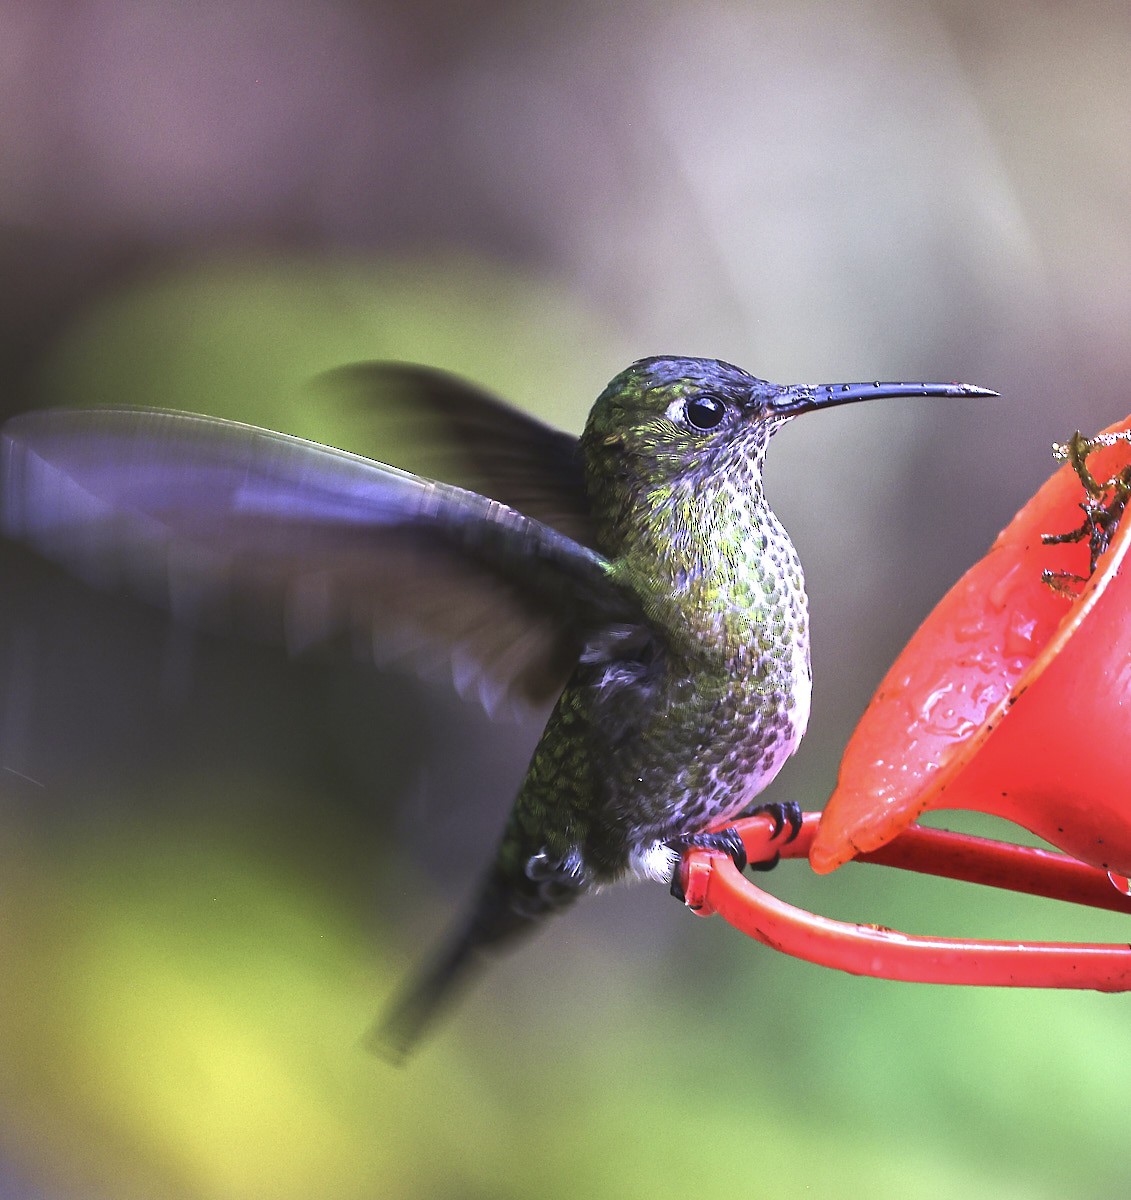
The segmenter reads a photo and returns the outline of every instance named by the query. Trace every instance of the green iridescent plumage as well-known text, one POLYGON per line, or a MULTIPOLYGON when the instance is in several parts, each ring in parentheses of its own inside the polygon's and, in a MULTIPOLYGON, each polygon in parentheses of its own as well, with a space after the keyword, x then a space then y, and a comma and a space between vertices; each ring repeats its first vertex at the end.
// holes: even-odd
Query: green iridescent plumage
POLYGON ((466 919, 424 976, 394 1006, 375 1037, 386 1054, 403 1057, 479 960, 587 892, 628 874, 670 880, 682 848, 747 809, 797 747, 809 718, 810 678, 807 600, 798 556, 763 495, 762 463, 771 434, 798 413, 879 396, 987 394, 955 384, 776 386, 716 359, 656 358, 639 361, 612 381, 598 399, 579 442, 450 377, 421 367, 369 363, 336 373, 336 381, 382 401, 373 412, 409 414, 467 487, 435 482, 355 456, 235 423, 154 411, 53 412, 16 418, 0 437, 0 524, 100 583, 127 581, 185 618, 281 637, 297 648, 344 631, 367 656, 446 649, 457 683, 492 707, 557 700, 519 792, 497 854, 466 919))

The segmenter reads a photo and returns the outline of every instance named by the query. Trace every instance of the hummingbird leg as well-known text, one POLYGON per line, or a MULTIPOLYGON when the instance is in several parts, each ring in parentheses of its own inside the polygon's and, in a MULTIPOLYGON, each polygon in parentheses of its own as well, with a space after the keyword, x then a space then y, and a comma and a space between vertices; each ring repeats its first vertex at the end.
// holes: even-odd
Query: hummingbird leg
MULTIPOLYGON (((740 873, 747 866, 747 857, 744 845, 736 829, 731 826, 722 830, 693 833, 670 840, 667 844, 681 856, 691 849, 707 849, 723 851, 731 857, 740 873)), ((671 895, 681 902, 686 902, 681 877, 680 866, 677 862, 671 881, 670 889, 671 895)))

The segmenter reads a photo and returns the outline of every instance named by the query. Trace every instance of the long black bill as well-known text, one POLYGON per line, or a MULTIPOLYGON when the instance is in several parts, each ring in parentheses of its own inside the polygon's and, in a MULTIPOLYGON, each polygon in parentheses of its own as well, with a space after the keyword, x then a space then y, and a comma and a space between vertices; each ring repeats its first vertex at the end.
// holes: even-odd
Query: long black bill
POLYGON ((977 386, 954 383, 871 382, 815 385, 794 385, 781 388, 770 400, 771 411, 782 416, 789 416, 817 409, 875 399, 922 396, 927 397, 995 397, 999 392, 977 386))

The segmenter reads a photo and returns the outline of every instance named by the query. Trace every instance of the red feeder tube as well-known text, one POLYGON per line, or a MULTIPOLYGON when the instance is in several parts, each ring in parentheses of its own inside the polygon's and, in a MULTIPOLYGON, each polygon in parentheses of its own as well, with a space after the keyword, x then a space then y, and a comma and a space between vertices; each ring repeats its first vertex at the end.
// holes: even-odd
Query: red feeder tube
MULTIPOLYGON (((743 932, 770 947, 803 960, 857 974, 900 981, 993 986, 1072 988, 1110 992, 1131 990, 1131 946, 938 938, 911 935, 875 925, 840 922, 813 914, 773 897, 741 874, 727 854, 696 849, 686 856, 681 867, 687 905, 701 915, 716 913, 743 932)), ((880 850, 860 860, 1131 913, 1131 898, 1112 887, 1105 872, 1059 853, 925 828, 911 828, 880 850)), ((770 819, 758 816, 737 825, 752 862, 772 855, 770 819)), ((806 814, 799 837, 780 849, 785 858, 805 856, 810 850, 819 814, 806 814)))

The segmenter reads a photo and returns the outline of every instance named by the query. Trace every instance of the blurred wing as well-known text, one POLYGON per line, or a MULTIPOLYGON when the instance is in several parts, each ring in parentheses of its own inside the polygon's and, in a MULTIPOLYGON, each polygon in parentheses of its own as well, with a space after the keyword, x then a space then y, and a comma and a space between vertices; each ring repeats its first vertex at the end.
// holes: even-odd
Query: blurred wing
POLYGON ((380 425, 378 445, 406 441, 420 458, 410 465, 425 474, 454 480, 548 525, 583 545, 595 546, 577 438, 542 423, 454 375, 431 368, 405 363, 369 362, 332 370, 323 377, 327 383, 361 399, 380 425))
POLYGON ((195 623, 281 639, 294 651, 347 632, 359 652, 382 659, 408 655, 418 668, 446 662, 462 694, 476 694, 488 711, 543 704, 558 692, 592 629, 638 620, 632 599, 609 581, 606 559, 498 502, 320 445, 232 422, 157 410, 35 412, 8 422, 0 438, 0 520, 5 529, 100 586, 126 586, 195 623))

